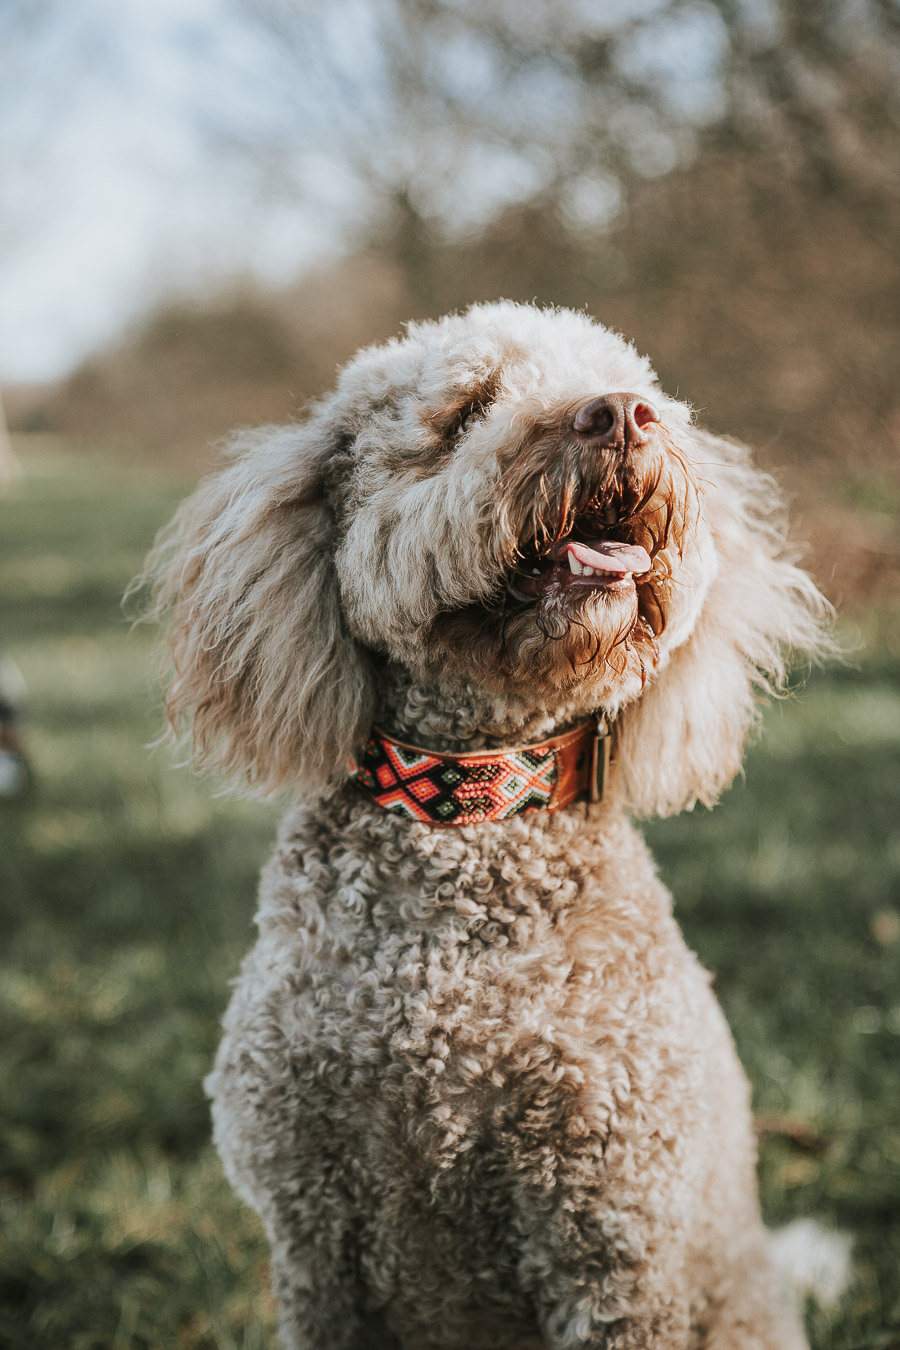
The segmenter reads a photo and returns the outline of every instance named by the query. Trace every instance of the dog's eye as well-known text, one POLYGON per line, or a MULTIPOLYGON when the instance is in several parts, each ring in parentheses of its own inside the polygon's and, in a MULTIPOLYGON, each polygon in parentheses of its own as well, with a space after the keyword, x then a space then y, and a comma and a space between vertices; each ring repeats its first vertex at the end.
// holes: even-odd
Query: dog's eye
POLYGON ((484 420, 486 413, 486 407, 480 403, 466 409, 459 417, 455 426, 451 431, 451 439, 459 439, 469 431, 478 422, 484 420))
POLYGON ((465 389, 457 388, 443 407, 425 414, 426 425, 437 435, 445 452, 449 451, 485 418, 496 397, 500 378, 496 375, 489 375, 468 385, 465 389))

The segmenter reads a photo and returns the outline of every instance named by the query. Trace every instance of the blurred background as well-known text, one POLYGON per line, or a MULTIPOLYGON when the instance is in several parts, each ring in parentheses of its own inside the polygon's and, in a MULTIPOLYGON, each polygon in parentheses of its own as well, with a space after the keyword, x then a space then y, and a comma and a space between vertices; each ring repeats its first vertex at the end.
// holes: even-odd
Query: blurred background
POLYGON ((900 1345, 900 430, 900 6, 896 0, 74 0, 0 0, 0 389, 10 435, 0 434, 0 1200, 0 1345, 51 1350, 262 1347, 274 1345, 264 1242, 223 1181, 211 1147, 202 1090, 230 980, 251 940, 255 876, 274 832, 275 808, 225 800, 148 744, 160 726, 153 634, 129 631, 118 602, 154 535, 233 426, 295 417, 360 344, 394 335, 404 321, 499 296, 585 308, 650 354, 666 388, 693 403, 706 426, 750 442, 786 488, 806 563, 838 608, 847 661, 809 675, 801 695, 771 709, 745 775, 717 810, 647 826, 689 941, 712 971, 755 1088, 764 1208, 771 1224, 809 1215, 854 1237, 853 1281, 839 1303, 806 1302, 814 1350, 889 1350, 900 1345))

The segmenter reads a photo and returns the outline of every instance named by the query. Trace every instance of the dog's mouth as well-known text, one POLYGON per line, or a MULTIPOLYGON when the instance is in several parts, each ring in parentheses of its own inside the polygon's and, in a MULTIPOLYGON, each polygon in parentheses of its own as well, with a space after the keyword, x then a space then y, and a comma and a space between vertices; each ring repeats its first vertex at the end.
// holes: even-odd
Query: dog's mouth
POLYGON ((651 556, 642 545, 595 538, 578 538, 574 530, 572 535, 556 544, 545 556, 535 558, 518 573, 516 585, 523 594, 536 597, 554 590, 572 589, 621 590, 635 587, 635 580, 647 576, 652 566, 651 556))
POLYGON ((512 586, 524 597, 534 599, 570 591, 629 591, 649 575, 654 561, 645 546, 632 539, 617 537, 628 533, 610 512, 603 513, 610 518, 604 522, 595 510, 576 516, 569 531, 542 549, 533 543, 520 550, 512 586))

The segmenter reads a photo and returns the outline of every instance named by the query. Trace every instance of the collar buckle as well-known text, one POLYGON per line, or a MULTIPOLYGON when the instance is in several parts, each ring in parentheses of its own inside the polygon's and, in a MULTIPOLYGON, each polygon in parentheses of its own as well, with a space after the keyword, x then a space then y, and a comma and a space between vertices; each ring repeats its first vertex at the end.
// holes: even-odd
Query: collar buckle
POLYGON ((599 713, 595 717, 595 728, 591 751, 591 768, 588 786, 589 798, 591 802, 602 802, 610 768, 611 752, 611 728, 605 714, 599 713))

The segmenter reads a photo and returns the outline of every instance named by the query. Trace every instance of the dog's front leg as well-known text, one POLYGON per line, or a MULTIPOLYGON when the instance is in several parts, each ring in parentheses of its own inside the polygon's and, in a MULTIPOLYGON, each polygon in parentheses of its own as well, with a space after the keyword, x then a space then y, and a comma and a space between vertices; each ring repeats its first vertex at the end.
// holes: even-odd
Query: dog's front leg
MULTIPOLYGON (((268 1000, 251 1001, 253 964, 262 962, 258 948, 245 963, 245 979, 234 994, 215 1068, 205 1084, 212 1100, 216 1143, 229 1179, 242 1199, 258 1213, 270 1244, 272 1283, 278 1306, 282 1350, 398 1350, 377 1312, 372 1310, 360 1273, 357 1205, 348 1193, 344 1148, 333 1123, 340 1119, 340 1107, 321 1083, 317 1099, 311 1088, 316 1073, 296 1055, 291 1057, 280 1028, 290 1015, 268 1000)), ((291 1007, 295 1016, 299 998, 290 990, 291 1007)))
POLYGON ((335 1230, 320 1233, 319 1241, 309 1245, 299 1242, 297 1233, 288 1231, 282 1238, 278 1233, 279 1224, 266 1224, 272 1245, 272 1285, 278 1306, 280 1339, 283 1350, 399 1350, 398 1342, 388 1330, 379 1311, 365 1306, 366 1300, 358 1279, 356 1257, 351 1244, 342 1241, 335 1230))
POLYGON ((326 1345, 334 1350, 359 1350, 361 1331, 351 1290, 338 1273, 325 1267, 320 1254, 300 1250, 296 1243, 285 1240, 273 1242, 271 1268, 273 1289, 278 1305, 280 1338, 285 1350, 318 1350, 326 1345))
MULTIPOLYGON (((681 1208, 678 1195, 667 1191, 668 1203, 623 1205, 606 1201, 588 1186, 580 1187, 570 1169, 565 1179, 558 1175, 552 1203, 530 1209, 526 1241, 521 1253, 518 1277, 535 1310, 547 1350, 682 1350, 691 1345, 692 1301, 685 1265, 686 1242, 685 1226, 676 1217, 681 1208)), ((571 1170, 577 1158, 578 1150, 572 1148, 567 1158, 571 1170)), ((619 1186, 611 1187, 613 1194, 622 1194, 619 1186)), ((585 1159, 584 1175, 591 1179, 585 1159)))
POLYGON ((621 1271, 587 1265, 577 1272, 556 1270, 544 1283, 538 1298, 538 1312, 542 1333, 548 1350, 680 1350, 690 1344, 690 1313, 688 1300, 681 1288, 668 1286, 649 1269, 621 1271))
POLYGON ((691 1174, 683 1138, 674 1148, 663 1147, 655 1134, 645 1132, 630 1140, 601 1143, 595 1134, 554 1140, 552 1172, 539 1176, 535 1163, 517 1198, 517 1227, 523 1238, 518 1267, 520 1286, 535 1310, 547 1350, 688 1350, 692 1342, 693 1290, 686 1267, 692 1211, 691 1174))

